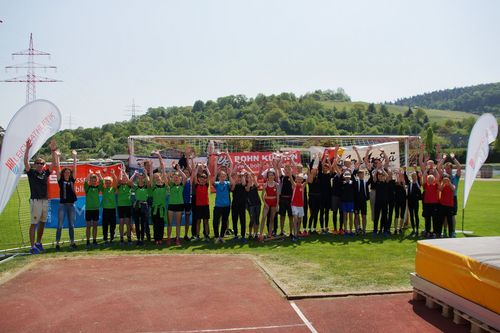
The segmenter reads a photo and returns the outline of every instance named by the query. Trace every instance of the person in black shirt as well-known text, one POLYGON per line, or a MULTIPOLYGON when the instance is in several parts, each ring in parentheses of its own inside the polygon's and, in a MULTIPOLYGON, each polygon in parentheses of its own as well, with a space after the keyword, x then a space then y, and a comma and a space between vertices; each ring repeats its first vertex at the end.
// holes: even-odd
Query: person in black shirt
POLYGON ((366 220, 367 212, 367 202, 370 198, 369 189, 368 187, 369 183, 365 179, 365 170, 357 170, 356 173, 357 178, 355 181, 355 196, 354 203, 355 221, 356 227, 358 232, 365 234, 366 230, 367 218, 366 220), (360 214, 361 216, 361 227, 360 224, 360 214))
POLYGON ((238 239, 238 219, 240 220, 241 232, 241 241, 246 243, 246 204, 247 198, 246 185, 246 181, 245 172, 243 171, 233 175, 233 179, 231 183, 232 201, 232 205, 231 210, 232 220, 234 235, 235 240, 238 239))
POLYGON ((391 179, 391 175, 382 168, 376 171, 376 177, 372 184, 371 188, 377 191, 375 199, 375 205, 374 228, 374 234, 380 234, 383 232, 387 235, 389 235, 387 213, 388 203, 387 201, 389 189, 388 181, 391 179), (378 229, 379 223, 380 219, 380 229, 378 229))
POLYGON ((254 237, 256 240, 258 236, 258 230, 260 218, 261 205, 261 201, 259 196, 257 179, 253 173, 249 169, 245 176, 246 180, 246 184, 245 189, 247 193, 246 199, 247 201, 247 207, 250 218, 249 229, 250 237, 254 237))
POLYGON ((63 225, 65 217, 67 218, 70 243, 70 248, 76 249, 77 247, 74 241, 74 225, 76 216, 76 212, 74 204, 76 202, 77 198, 75 191, 75 178, 77 167, 77 154, 74 149, 72 153, 73 161, 73 169, 67 168, 60 169, 59 161, 58 157, 55 164, 57 170, 61 170, 58 174, 58 181, 60 196, 58 215, 58 225, 56 235, 56 250, 61 249, 59 244, 62 232, 63 225))
POLYGON ((320 184, 320 221, 321 233, 325 233, 328 232, 329 213, 331 206, 331 194, 332 190, 331 183, 332 175, 331 170, 331 165, 327 157, 323 159, 318 167, 318 176, 320 184))
POLYGON ((419 232, 419 213, 418 215, 419 207, 419 201, 422 200, 422 195, 420 182, 420 178, 418 174, 415 165, 415 171, 410 174, 411 180, 410 180, 407 175, 405 171, 404 175, 408 190, 407 199, 408 197, 408 210, 410 215, 410 219, 412 230, 411 236, 415 235, 418 236, 419 232))
POLYGON ((399 172, 396 176, 394 205, 395 209, 395 217, 394 234, 403 234, 403 224, 405 215, 406 207, 407 194, 405 181, 403 172, 399 172), (398 224, 398 219, 399 221, 399 227, 398 224))
MULTIPOLYGON (((25 170, 27 174, 30 188, 31 225, 30 226, 29 233, 31 246, 30 253, 37 254, 44 250, 41 242, 48 213, 48 179, 51 173, 52 169, 46 168, 45 161, 41 158, 37 158, 34 163, 35 167, 33 168, 29 165, 30 149, 32 146, 32 142, 29 138, 26 142, 26 148, 24 156, 24 162, 25 170), (37 227, 37 232, 36 243, 35 240, 35 230, 37 227)), ((50 146, 53 161, 57 160, 56 152, 57 148, 55 141, 51 141, 50 146)))
POLYGON ((318 170, 319 169, 315 168, 310 169, 307 177, 307 181, 309 189, 309 198, 308 202, 310 211, 310 214, 308 224, 308 233, 312 232, 316 233, 317 224, 318 220, 318 216, 321 204, 321 196, 320 181, 318 175, 318 170))

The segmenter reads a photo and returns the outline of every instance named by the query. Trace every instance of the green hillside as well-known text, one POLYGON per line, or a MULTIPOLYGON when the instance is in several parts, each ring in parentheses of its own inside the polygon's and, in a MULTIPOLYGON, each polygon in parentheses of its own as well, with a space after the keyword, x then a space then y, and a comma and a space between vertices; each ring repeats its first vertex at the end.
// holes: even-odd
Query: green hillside
POLYGON ((396 100, 395 104, 405 106, 417 106, 431 109, 454 110, 464 111, 470 113, 480 114, 488 112, 500 117, 500 82, 495 83, 483 84, 465 87, 441 90, 427 93, 407 98, 403 98, 396 100))

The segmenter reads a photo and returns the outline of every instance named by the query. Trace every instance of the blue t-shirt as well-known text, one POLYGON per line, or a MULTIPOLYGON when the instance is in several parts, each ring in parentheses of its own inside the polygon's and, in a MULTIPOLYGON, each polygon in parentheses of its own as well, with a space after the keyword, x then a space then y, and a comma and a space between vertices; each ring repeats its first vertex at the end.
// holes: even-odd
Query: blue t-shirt
POLYGON ((457 176, 456 173, 450 176, 450 181, 455 187, 454 192, 454 196, 457 196, 458 190, 458 186, 460 177, 457 176))
POLYGON ((230 199, 229 195, 230 189, 230 185, 229 181, 226 181, 222 182, 216 181, 215 184, 216 194, 215 207, 229 207, 230 205, 230 199))

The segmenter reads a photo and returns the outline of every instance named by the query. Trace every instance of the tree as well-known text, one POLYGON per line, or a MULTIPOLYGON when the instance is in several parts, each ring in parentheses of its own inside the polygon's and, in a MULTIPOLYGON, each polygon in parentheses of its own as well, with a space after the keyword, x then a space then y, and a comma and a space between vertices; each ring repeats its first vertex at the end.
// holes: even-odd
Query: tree
POLYGON ((406 118, 410 117, 413 113, 412 109, 410 108, 412 107, 408 107, 408 110, 405 112, 404 117, 406 118))
POLYGON ((389 111, 388 110, 386 105, 385 104, 381 104, 380 107, 380 113, 385 117, 389 117, 390 115, 389 111))
POLYGON ((426 132, 425 143, 426 150, 432 157, 435 153, 435 149, 433 141, 433 135, 434 135, 433 131, 432 126, 429 126, 426 132))
POLYGON ((368 113, 372 113, 371 114, 377 113, 376 112, 375 104, 374 103, 370 103, 368 106, 368 110, 367 108, 368 113))
POLYGON ((192 112, 199 113, 204 111, 205 106, 203 102, 204 101, 198 100, 194 103, 192 110, 192 112))

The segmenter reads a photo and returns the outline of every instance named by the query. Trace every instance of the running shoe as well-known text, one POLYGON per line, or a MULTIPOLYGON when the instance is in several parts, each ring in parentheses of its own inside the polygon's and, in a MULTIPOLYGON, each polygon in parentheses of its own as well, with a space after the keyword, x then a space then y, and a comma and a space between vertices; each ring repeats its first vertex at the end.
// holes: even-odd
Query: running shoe
POLYGON ((40 251, 38 252, 43 252, 44 250, 43 245, 40 243, 35 243, 35 247, 40 251))
POLYGON ((55 247, 56 251, 60 251, 60 245, 58 244, 57 243, 55 247))
POLYGON ((40 250, 35 246, 33 246, 30 250, 30 254, 35 254, 33 255, 40 254, 40 250))
POLYGON ((73 242, 70 246, 71 249, 77 249, 77 245, 74 243, 73 242))

